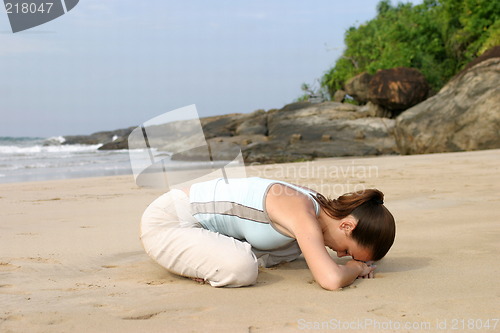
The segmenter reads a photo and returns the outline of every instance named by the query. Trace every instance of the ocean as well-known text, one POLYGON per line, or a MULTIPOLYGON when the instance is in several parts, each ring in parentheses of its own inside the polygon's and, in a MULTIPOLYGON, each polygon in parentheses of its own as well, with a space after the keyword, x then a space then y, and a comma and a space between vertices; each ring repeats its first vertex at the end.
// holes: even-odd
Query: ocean
POLYGON ((11 183, 50 180, 133 174, 130 159, 134 158, 134 165, 142 168, 150 166, 152 157, 163 167, 163 171, 174 170, 191 170, 188 176, 197 176, 208 173, 216 169, 224 168, 228 166, 237 168, 232 169, 234 174, 242 175, 241 166, 244 170, 244 164, 240 155, 240 161, 172 161, 169 153, 158 151, 153 148, 148 151, 144 149, 120 150, 97 150, 102 144, 91 145, 73 144, 64 144, 64 137, 39 138, 29 137, 0 137, 0 183, 11 183))
POLYGON ((82 145, 78 144, 70 145, 63 145, 64 137, 41 138, 25 137, 0 137, 0 183, 6 183, 75 178, 119 175, 132 174, 128 150, 101 151, 97 149, 102 145, 82 145))

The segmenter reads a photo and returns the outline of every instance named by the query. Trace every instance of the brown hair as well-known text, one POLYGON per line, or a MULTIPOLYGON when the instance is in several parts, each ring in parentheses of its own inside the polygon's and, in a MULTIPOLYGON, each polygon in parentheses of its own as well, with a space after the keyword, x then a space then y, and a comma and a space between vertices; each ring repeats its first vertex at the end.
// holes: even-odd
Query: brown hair
POLYGON ((329 199, 318 193, 314 197, 329 216, 336 219, 341 219, 351 215, 359 221, 352 232, 352 237, 358 244, 371 250, 372 254, 372 260, 376 261, 382 259, 390 249, 394 241, 396 228, 394 218, 387 208, 383 204, 384 193, 376 189, 367 189, 360 193, 348 193, 341 196, 337 199, 329 199))

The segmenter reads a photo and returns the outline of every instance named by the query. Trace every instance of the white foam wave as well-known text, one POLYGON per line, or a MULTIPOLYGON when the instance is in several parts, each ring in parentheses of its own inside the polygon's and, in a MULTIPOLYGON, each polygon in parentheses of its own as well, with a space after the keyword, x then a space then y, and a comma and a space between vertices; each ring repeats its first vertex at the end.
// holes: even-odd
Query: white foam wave
POLYGON ((62 144, 67 140, 62 136, 54 136, 56 137, 51 137, 46 139, 45 142, 47 144, 62 144))
POLYGON ((0 154, 25 154, 48 153, 68 153, 89 152, 93 152, 103 145, 102 144, 92 145, 59 145, 51 146, 37 145, 24 147, 14 146, 12 145, 0 146, 0 154))

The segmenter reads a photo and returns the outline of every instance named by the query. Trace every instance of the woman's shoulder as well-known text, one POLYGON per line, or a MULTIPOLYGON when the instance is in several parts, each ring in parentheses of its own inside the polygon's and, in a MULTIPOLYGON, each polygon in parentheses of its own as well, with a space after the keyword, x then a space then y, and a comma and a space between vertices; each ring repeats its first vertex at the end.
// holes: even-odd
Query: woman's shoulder
POLYGON ((290 234, 295 238, 297 226, 308 222, 316 224, 317 215, 315 206, 311 197, 304 193, 281 183, 277 183, 272 185, 265 200, 266 204, 266 212, 272 222, 279 225, 289 231, 290 234))
POLYGON ((268 211, 274 211, 280 215, 285 215, 283 213, 311 211, 315 213, 316 209, 311 196, 296 188, 288 186, 287 184, 279 183, 273 183, 269 189, 266 198, 266 207, 268 211))

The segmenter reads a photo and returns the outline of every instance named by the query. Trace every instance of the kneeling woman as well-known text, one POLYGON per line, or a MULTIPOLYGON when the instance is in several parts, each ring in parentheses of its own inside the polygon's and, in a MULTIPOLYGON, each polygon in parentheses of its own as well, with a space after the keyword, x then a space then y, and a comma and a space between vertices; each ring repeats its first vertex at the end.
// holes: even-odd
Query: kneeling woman
POLYGON ((157 262, 171 272, 198 280, 206 281, 216 287, 236 287, 252 285, 257 279, 259 265, 266 267, 294 260, 302 253, 316 281, 325 289, 333 290, 349 285, 358 277, 373 277, 374 267, 371 262, 379 260, 388 252, 395 238, 395 219, 383 204, 383 195, 379 190, 369 189, 361 193, 346 194, 333 201, 311 190, 280 181, 258 178, 237 179, 218 179, 195 184, 183 191, 174 189, 156 199, 144 212, 141 225, 141 239, 146 252, 157 262), (331 257, 324 246, 337 252, 338 257, 349 256, 353 258, 344 265, 338 265, 331 257))

